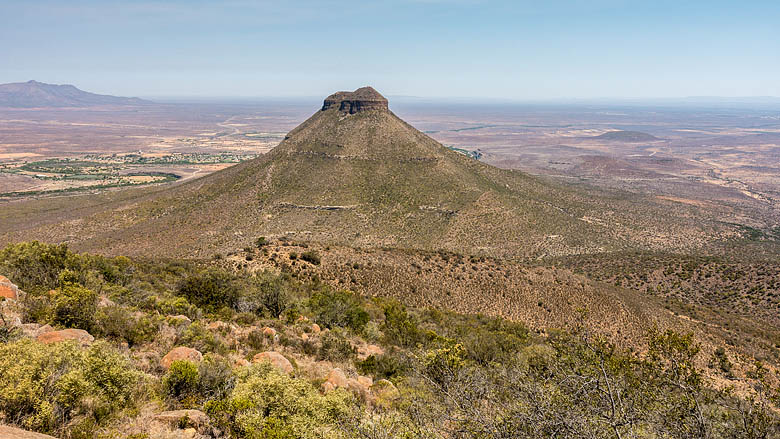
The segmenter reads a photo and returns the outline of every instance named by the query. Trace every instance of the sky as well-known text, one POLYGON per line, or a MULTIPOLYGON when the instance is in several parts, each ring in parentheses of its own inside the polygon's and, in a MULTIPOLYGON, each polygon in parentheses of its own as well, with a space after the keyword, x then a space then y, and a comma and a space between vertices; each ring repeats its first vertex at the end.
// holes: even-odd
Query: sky
POLYGON ((454 97, 520 100, 710 96, 780 96, 780 1, 618 0, 504 0, 223 0, 148 0, 126 1, 98 0, 0 0, 0 83, 34 80, 52 83, 69 83, 91 92, 140 97, 264 97, 321 96, 370 84, 387 96, 454 97))

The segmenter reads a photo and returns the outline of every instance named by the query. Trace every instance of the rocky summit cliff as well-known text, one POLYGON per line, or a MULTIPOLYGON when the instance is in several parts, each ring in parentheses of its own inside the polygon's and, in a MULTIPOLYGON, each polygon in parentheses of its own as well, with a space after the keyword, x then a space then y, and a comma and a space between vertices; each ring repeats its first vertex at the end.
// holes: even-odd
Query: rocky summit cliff
POLYGON ((363 111, 374 110, 388 110, 388 103, 387 99, 371 87, 363 87, 351 92, 338 92, 331 95, 325 99, 322 109, 324 111, 333 108, 337 108, 339 112, 353 114, 363 111))
POLYGON ((171 186, 125 191, 98 196, 34 202, 24 205, 25 218, 0 213, 0 242, 33 239, 68 242, 75 248, 111 254, 189 256, 206 257, 248 246, 257 236, 288 237, 296 240, 366 247, 432 249, 515 257, 559 256, 668 245, 670 235, 678 248, 695 245, 706 226, 697 218, 670 218, 668 210, 637 203, 636 195, 604 194, 593 188, 585 190, 552 182, 515 171, 501 170, 450 150, 397 117, 381 94, 368 86, 352 92, 338 92, 325 99, 322 108, 288 134, 272 152, 199 179, 171 186))

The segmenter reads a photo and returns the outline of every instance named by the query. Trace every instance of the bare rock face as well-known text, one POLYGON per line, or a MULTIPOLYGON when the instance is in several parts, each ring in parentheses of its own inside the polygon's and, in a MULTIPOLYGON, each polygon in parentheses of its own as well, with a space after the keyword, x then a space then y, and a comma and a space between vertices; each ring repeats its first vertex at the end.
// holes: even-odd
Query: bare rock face
POLYGON ((199 362, 203 360, 203 355, 195 349, 181 346, 173 349, 161 359, 161 364, 165 369, 169 369, 174 361, 185 360, 183 361, 199 362))
POLYGON ((2 275, 0 275, 0 296, 6 299, 10 299, 14 300, 18 299, 19 295, 19 288, 10 281, 9 279, 2 275))
POLYGON ((322 111, 333 109, 337 109, 339 112, 347 114, 355 114, 362 111, 379 110, 388 110, 388 100, 371 87, 363 87, 351 92, 337 92, 325 99, 322 109, 322 111))
POLYGON ((0 425, 0 438, 7 439, 57 439, 52 436, 47 435, 28 431, 5 425, 0 425))
POLYGON ((289 360, 279 353, 272 351, 266 351, 258 354, 254 356, 252 362, 254 363, 267 362, 278 369, 283 373, 287 374, 291 374, 294 369, 292 365, 289 360))
POLYGON ((84 345, 91 344, 95 338, 86 331, 79 329, 64 329, 64 330, 45 332, 38 335, 36 339, 40 342, 46 344, 59 342, 69 340, 75 340, 84 345))

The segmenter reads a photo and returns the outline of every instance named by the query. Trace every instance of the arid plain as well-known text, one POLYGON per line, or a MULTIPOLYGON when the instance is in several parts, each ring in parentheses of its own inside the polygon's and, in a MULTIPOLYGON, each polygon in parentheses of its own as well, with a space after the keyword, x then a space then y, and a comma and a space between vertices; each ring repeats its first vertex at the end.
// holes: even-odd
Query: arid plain
MULTIPOLYGON (((739 105, 667 104, 508 104, 456 102, 419 102, 413 99, 395 99, 394 112, 446 146, 470 153, 490 164, 574 182, 655 195, 661 200, 705 207, 714 203, 741 207, 769 223, 754 225, 768 227, 780 208, 780 110, 771 104, 747 109, 739 105)), ((54 193, 67 188, 108 187, 107 183, 139 184, 173 180, 159 177, 172 174, 179 178, 198 177, 271 150, 292 128, 306 118, 313 103, 303 98, 292 102, 192 103, 169 104, 132 108, 0 109, 0 193, 13 198, 54 193)))

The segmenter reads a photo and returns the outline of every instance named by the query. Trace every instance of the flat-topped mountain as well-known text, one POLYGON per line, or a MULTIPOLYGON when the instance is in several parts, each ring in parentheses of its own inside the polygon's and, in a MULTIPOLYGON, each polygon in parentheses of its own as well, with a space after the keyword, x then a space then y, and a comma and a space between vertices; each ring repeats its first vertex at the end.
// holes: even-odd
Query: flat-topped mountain
POLYGON ((16 83, 0 84, 0 107, 20 107, 25 108, 48 107, 81 107, 107 105, 127 106, 132 105, 146 105, 152 102, 136 98, 120 97, 96 94, 83 91, 72 85, 62 85, 48 84, 32 80, 24 83, 16 83))
POLYGON ((207 176, 176 185, 93 196, 25 203, 14 211, 25 212, 24 218, 0 213, 0 242, 28 239, 69 242, 75 248, 114 254, 146 254, 180 256, 205 256, 232 251, 250 244, 257 236, 288 237, 298 240, 355 246, 436 249, 514 257, 545 257, 639 248, 693 248, 717 236, 699 216, 642 203, 634 194, 606 193, 593 188, 581 189, 514 171, 495 168, 447 148, 400 119, 389 108, 386 98, 367 86, 352 92, 340 92, 328 97, 319 111, 293 130, 271 152, 207 176))

